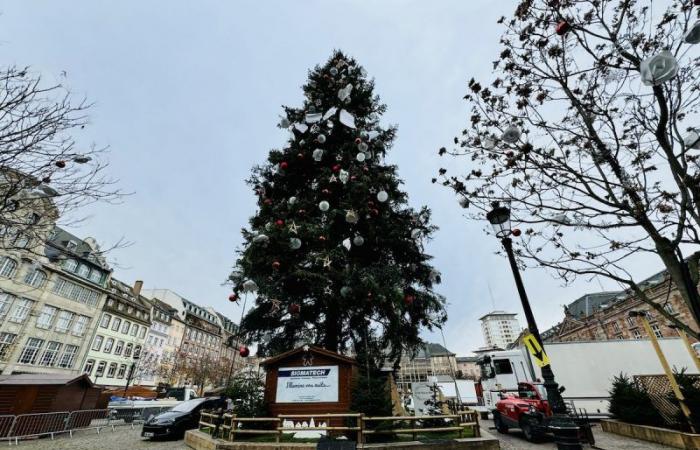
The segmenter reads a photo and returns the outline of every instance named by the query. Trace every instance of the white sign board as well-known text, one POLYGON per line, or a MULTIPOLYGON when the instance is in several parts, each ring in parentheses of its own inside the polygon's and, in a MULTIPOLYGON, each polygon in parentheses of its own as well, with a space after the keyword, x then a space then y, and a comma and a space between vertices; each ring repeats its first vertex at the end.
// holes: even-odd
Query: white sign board
POLYGON ((418 416, 421 415, 430 415, 429 407, 425 402, 432 400, 433 395, 431 391, 429 383, 416 382, 411 383, 411 388, 413 400, 414 415, 418 416))
POLYGON ((278 372, 276 399, 276 403, 306 403, 329 402, 338 402, 338 366, 309 366, 307 367, 279 367, 278 372))

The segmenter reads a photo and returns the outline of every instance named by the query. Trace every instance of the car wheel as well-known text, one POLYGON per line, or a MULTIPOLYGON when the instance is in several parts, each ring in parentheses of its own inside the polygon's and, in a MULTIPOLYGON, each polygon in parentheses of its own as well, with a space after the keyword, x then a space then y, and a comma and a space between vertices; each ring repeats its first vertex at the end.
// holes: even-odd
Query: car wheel
POLYGON ((502 419, 500 413, 496 412, 494 412, 494 424, 498 432, 504 434, 508 433, 508 428, 509 427, 504 424, 502 419))
POLYGON ((539 436, 535 431, 531 423, 526 420, 521 420, 519 425, 522 432, 526 440, 530 442, 536 442, 539 436))

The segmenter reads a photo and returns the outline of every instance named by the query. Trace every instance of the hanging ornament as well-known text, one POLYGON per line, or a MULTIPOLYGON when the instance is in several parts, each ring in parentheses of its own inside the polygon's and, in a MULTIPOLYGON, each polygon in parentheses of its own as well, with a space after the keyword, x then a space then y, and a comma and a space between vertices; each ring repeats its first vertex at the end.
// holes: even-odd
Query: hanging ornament
POLYGON ((338 177, 343 184, 346 184, 349 178, 349 172, 346 171, 341 169, 339 172, 339 173, 338 177))
POLYGON ((359 162, 363 162, 365 161, 366 157, 365 153, 358 153, 356 156, 356 160, 359 162))
POLYGON ((311 185, 311 189, 313 190, 317 190, 318 188, 318 182, 315 180, 314 180, 311 185))
POLYGON ((516 228, 512 230, 512 235, 516 237, 519 237, 521 234, 521 230, 517 228, 516 228))
POLYGON ((485 149, 490 150, 494 149, 496 145, 496 140, 489 136, 487 136, 482 140, 482 144, 485 149))
POLYGON ((257 234, 252 240, 253 243, 257 244, 261 244, 265 245, 269 242, 269 238, 267 235, 263 234, 257 234))
POLYGON ((290 247, 292 250, 296 250, 300 248, 302 244, 302 242, 299 238, 293 237, 294 238, 290 238, 290 242, 289 243, 290 247))
POLYGON ((368 132, 368 138, 370 141, 373 140, 379 136, 379 132, 375 130, 373 130, 368 132))
POLYGON ((276 261, 273 261, 271 265, 274 270, 279 270, 281 266, 281 263, 279 261, 275 260, 276 261))
POLYGON ((314 103, 315 103, 316 106, 320 106, 322 105, 322 101, 319 97, 319 99, 316 99, 314 103))
POLYGON ((323 189, 321 190, 323 191, 321 191, 323 195, 327 195, 327 196, 331 194, 331 191, 329 189, 325 188, 323 189))
POLYGON ((415 296, 411 294, 406 294, 404 297, 404 303, 408 306, 414 305, 413 304, 415 300, 415 296))
POLYGON ((504 131, 501 138, 504 142, 512 144, 517 142, 521 135, 521 130, 517 126, 513 125, 509 125, 504 131))
POLYGON ((296 123, 295 122, 294 127, 295 129, 301 133, 305 133, 308 129, 308 126, 304 124, 296 123))
POLYGON ((273 202, 272 199, 268 198, 265 198, 263 201, 264 204, 270 206, 268 205, 272 205, 273 202))
POLYGON ((293 205, 296 204, 297 200, 297 197, 293 196, 287 200, 287 202, 289 205, 293 205))
POLYGON ((326 142, 326 136, 323 134, 319 134, 316 139, 318 143, 322 144, 326 142))
POLYGON ((353 244, 358 247, 363 245, 364 243, 364 239, 362 236, 358 235, 353 238, 353 244))
POLYGON ((351 288, 347 286, 343 286, 342 288, 341 286, 340 292, 341 296, 345 297, 349 296, 352 290, 351 288))
POLYGON ((335 160, 339 162, 340 162, 344 159, 343 158, 341 154, 337 154, 339 155, 336 155, 335 160))
POLYGON ((324 289, 324 294, 327 295, 332 295, 332 290, 330 286, 326 286, 324 289))
POLYGON ((355 127, 355 119, 353 115, 347 111, 343 109, 341 111, 340 109, 339 119, 342 124, 350 128, 354 129, 355 127))
POLYGON ((369 116, 370 120, 375 121, 377 121, 379 118, 379 114, 376 112, 372 112, 369 116))
POLYGON ((414 240, 419 238, 422 232, 422 230, 418 228, 415 228, 411 230, 411 238, 414 239, 414 240))
POLYGON ((287 162, 285 161, 283 161, 279 163, 279 168, 282 170, 286 170, 288 167, 289 166, 287 162))
POLYGON ((83 155, 78 155, 73 158, 73 161, 79 164, 84 164, 89 162, 93 159, 91 157, 83 155))
POLYGON ((240 346, 239 351, 239 355, 244 358, 249 356, 250 352, 247 346, 240 346))
POLYGON ((696 44, 700 43, 700 19, 691 26, 684 36, 684 42, 691 44, 696 44))
POLYGON ((280 227, 284 226, 284 220, 281 219, 277 219, 275 223, 278 227, 280 227))
POLYGON ((566 21, 562 20, 557 25, 555 30, 557 35, 562 36, 566 34, 571 28, 570 24, 566 21))
POLYGON ((346 222, 351 223, 349 224, 354 224, 358 222, 359 218, 358 214, 353 210, 347 210, 345 218, 346 222))
POLYGON ((318 162, 322 160, 324 151, 325 150, 321 149, 318 148, 313 151, 312 156, 313 159, 318 162))
POLYGON ((440 272, 434 269, 431 269, 429 276, 430 281, 433 283, 440 283, 441 279, 441 275, 440 272))
POLYGON ((288 312, 292 315, 296 315, 300 313, 300 309, 301 309, 300 305, 296 303, 291 303, 288 308, 288 312))
POLYGON ((331 266, 331 260, 327 255, 323 260, 323 267, 326 268, 330 268, 331 266))
POLYGON ((353 86, 352 84, 348 83, 346 86, 338 91, 338 97, 341 101, 345 101, 349 99, 353 86))
POLYGON ((320 132, 320 127, 317 125, 319 124, 315 124, 311 126, 310 131, 315 134, 320 132))
POLYGON ((236 302, 238 299, 239 298, 237 294, 235 293, 233 293, 229 295, 228 300, 231 302, 236 302))
POLYGON ((338 173, 341 169, 341 168, 340 164, 336 164, 332 167, 332 171, 338 173))
POLYGON ((294 234, 297 234, 298 232, 298 228, 294 221, 293 220, 289 226, 289 231, 294 234))
POLYGON ((470 202, 468 198, 464 197, 460 197, 458 201, 460 206, 463 208, 468 208, 470 204, 470 202))
POLYGON ((338 107, 331 107, 323 116, 323 120, 326 120, 336 113, 338 109, 336 108, 338 107))
POLYGON ((692 129, 683 139, 684 145, 690 149, 700 149, 700 134, 696 131, 692 129))
POLYGON ((322 119, 322 114, 320 113, 307 113, 305 117, 305 122, 309 124, 314 124, 322 119))
POLYGON ((377 200, 381 202, 386 202, 388 199, 388 194, 386 191, 382 190, 377 193, 377 200))
POLYGON ((55 162, 55 165, 59 168, 65 168, 66 166, 66 162, 62 160, 59 160, 55 162))
POLYGON ((281 301, 277 299, 271 299, 271 304, 270 313, 274 313, 278 311, 279 310, 281 305, 281 301))
POLYGON ((328 211, 330 206, 328 201, 324 201, 326 200, 319 202, 319 209, 324 212, 328 211))
POLYGON ((243 284, 243 288, 244 292, 252 292, 257 291, 258 287, 256 283, 252 280, 246 280, 243 284))
POLYGON ((338 180, 335 174, 331 174, 331 176, 329 178, 329 183, 337 183, 338 180))
POLYGON ((349 238, 347 238, 342 241, 342 244, 348 251, 351 250, 351 243, 349 238))
POLYGON ((664 50, 659 53, 640 62, 640 73, 642 84, 649 86, 658 86, 671 79, 677 75, 679 68, 677 60, 669 50, 664 50))
POLYGON ((332 76, 336 76, 338 73, 338 69, 334 67, 332 67, 329 72, 332 76))

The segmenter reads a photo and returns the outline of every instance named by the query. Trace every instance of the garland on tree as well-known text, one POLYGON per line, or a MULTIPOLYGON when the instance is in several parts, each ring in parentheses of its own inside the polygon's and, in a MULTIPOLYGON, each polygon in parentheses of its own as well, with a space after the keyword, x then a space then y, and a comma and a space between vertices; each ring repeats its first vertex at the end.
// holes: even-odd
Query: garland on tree
POLYGON ((302 108, 286 107, 279 126, 290 131, 290 137, 284 149, 270 151, 266 164, 254 168, 249 182, 257 196, 259 209, 250 220, 250 228, 242 231, 245 242, 231 276, 235 299, 240 292, 257 288, 257 300, 242 322, 242 328, 263 354, 279 353, 302 343, 313 343, 333 351, 353 351, 362 357, 362 364, 376 369, 387 357, 396 362, 404 349, 412 350, 421 343, 419 332, 422 327, 430 329, 445 322, 444 299, 433 291, 433 286, 440 281, 440 274, 428 264, 431 257, 423 252, 422 244, 436 228, 430 224, 430 211, 425 207, 416 211, 407 206, 407 196, 401 189, 395 166, 384 163, 385 155, 395 136, 396 127, 382 128, 379 122, 385 107, 373 93, 373 82, 366 79, 365 70, 337 50, 326 64, 311 71, 308 82, 303 88, 306 97, 302 108))

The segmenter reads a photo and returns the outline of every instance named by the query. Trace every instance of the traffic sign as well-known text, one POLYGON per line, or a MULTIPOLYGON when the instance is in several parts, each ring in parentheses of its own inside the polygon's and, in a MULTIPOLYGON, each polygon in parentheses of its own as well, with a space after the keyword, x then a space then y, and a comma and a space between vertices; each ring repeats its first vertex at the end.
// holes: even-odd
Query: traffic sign
POLYGON ((533 357, 536 364, 540 367, 544 367, 549 365, 550 361, 541 344, 537 340, 534 335, 529 333, 524 336, 524 343, 533 357))

